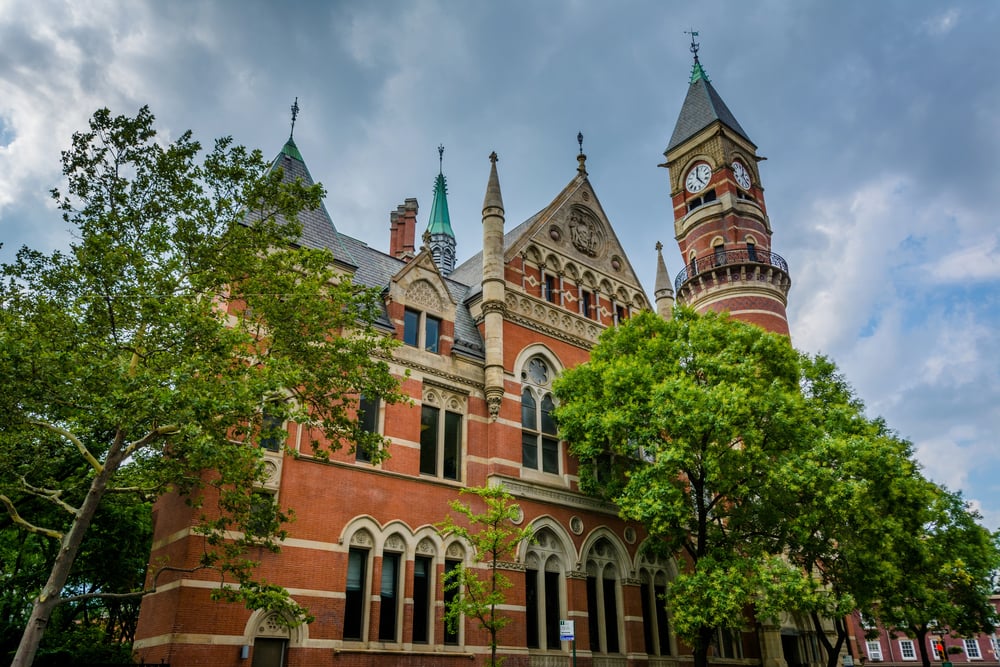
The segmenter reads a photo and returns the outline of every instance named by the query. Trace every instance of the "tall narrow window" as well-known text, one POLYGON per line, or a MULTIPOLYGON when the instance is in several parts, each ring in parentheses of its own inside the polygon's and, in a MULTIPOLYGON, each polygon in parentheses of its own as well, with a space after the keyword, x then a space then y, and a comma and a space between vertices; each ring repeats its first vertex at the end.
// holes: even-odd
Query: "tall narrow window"
POLYGON ((656 626, 658 641, 658 655, 670 655, 669 627, 666 608, 666 589, 665 585, 655 585, 653 602, 655 611, 656 626))
POLYGON ((545 570, 544 575, 544 581, 545 601, 544 612, 546 643, 546 649, 555 650, 561 647, 559 628, 559 622, 561 617, 560 608, 560 572, 545 570))
POLYGON ((522 465, 527 468, 539 469, 547 473, 558 474, 560 458, 556 424, 553 415, 555 407, 552 396, 548 389, 551 385, 552 373, 544 360, 539 357, 534 357, 528 363, 522 374, 522 382, 526 385, 523 389, 521 403, 522 435, 522 465))
POLYGON ((441 320, 435 317, 425 315, 424 340, 424 349, 435 353, 439 352, 440 330, 441 320))
POLYGON ((262 415, 262 425, 260 443, 260 447, 268 451, 276 452, 280 450, 283 440, 281 429, 283 422, 282 418, 265 408, 262 415))
POLYGON ((459 480, 461 471, 461 448, 462 414, 442 410, 434 406, 424 405, 421 410, 420 455, 420 473, 442 477, 446 479, 459 480), (444 419, 440 419, 443 411, 444 419))
POLYGON ((598 603, 597 588, 597 580, 595 576, 588 576, 586 582, 589 639, 590 649, 592 652, 596 653, 601 651, 600 631, 601 627, 598 603))
POLYGON ((620 652, 618 630, 618 611, 616 589, 616 580, 606 575, 602 581, 603 591, 604 626, 606 630, 606 653, 616 653, 620 652))
POLYGON ((587 558, 587 605, 588 619, 591 636, 590 641, 592 651, 606 653, 621 653, 621 635, 619 602, 618 597, 618 570, 615 564, 615 549, 607 539, 602 538, 596 542, 587 558))
POLYGON ((723 244, 719 243, 713 247, 714 257, 714 261, 716 266, 720 266, 725 265, 727 260, 725 248, 723 244))
POLYGON ((558 296, 556 276, 550 274, 546 274, 544 279, 545 299, 551 303, 557 303, 558 299, 558 296))
POLYGON ((588 290, 581 290, 581 303, 582 315, 592 319, 596 319, 594 300, 594 293, 588 290))
MULTIPOLYGON (((445 622, 444 633, 444 643, 447 645, 457 645, 459 642, 459 634, 457 626, 453 629, 445 622)), ((444 600, 446 608, 450 608, 460 593, 458 589, 454 587, 450 587, 444 591, 444 600)), ((460 567, 461 562, 457 560, 449 560, 445 560, 445 581, 453 581, 449 575, 460 567)))
POLYGON ((396 553, 384 553, 382 563, 382 571, 380 593, 379 639, 383 641, 396 641, 396 631, 399 597, 398 592, 400 555, 396 553))
POLYGON ((431 557, 421 556, 416 556, 414 560, 413 591, 413 615, 412 642, 420 644, 429 643, 429 630, 431 603, 431 590, 430 586, 433 563, 431 557))
POLYGON ((368 554, 366 550, 351 548, 349 552, 347 574, 347 581, 345 595, 346 599, 343 636, 345 640, 361 640, 364 616, 364 606, 365 598, 364 591, 368 554))
POLYGON ((747 253, 749 262, 756 262, 758 261, 757 257, 756 244, 751 240, 747 240, 747 253))
MULTIPOLYGON (((362 395, 359 399, 359 404, 357 413, 357 417, 360 427, 365 431, 371 433, 378 433, 378 425, 379 399, 362 395)), ((370 462, 371 458, 370 453, 360 446, 356 450, 356 460, 362 462, 370 462)))
POLYGON ((419 325, 421 312, 409 309, 405 309, 404 314, 404 343, 411 346, 419 347, 419 339, 420 329, 419 325))
POLYGON ((538 593, 538 577, 539 573, 537 569, 525 569, 526 615, 526 642, 528 648, 540 648, 538 609, 539 596, 538 593))

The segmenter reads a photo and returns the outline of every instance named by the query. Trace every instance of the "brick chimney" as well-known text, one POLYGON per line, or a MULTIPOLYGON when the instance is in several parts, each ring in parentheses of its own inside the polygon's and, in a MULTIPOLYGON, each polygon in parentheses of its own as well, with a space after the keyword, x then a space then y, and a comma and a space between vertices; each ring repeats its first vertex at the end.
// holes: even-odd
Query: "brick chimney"
POLYGON ((416 198, 406 198, 404 204, 398 206, 395 211, 390 212, 390 245, 389 254, 404 261, 408 261, 415 256, 415 234, 418 203, 416 198))

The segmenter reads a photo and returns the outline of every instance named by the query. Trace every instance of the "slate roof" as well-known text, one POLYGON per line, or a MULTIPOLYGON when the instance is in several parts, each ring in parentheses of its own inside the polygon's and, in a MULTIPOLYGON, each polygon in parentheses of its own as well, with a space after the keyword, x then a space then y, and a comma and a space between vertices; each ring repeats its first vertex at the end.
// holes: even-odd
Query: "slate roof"
MULTIPOLYGON (((354 282, 365 287, 387 289, 391 280, 406 264, 401 260, 370 247, 364 242, 339 232, 336 228, 324 205, 313 211, 304 211, 298 216, 302 227, 300 242, 305 247, 330 249, 337 261, 354 268, 354 282)), ((483 341, 470 313, 462 301, 471 286, 451 278, 443 278, 453 300, 458 303, 456 313, 454 351, 480 359, 485 358, 483 341)), ((288 180, 302 179, 303 183, 311 186, 314 182, 294 141, 290 138, 272 164, 272 169, 280 167, 284 170, 284 178, 288 180)), ((374 324, 388 332, 394 332, 395 328, 381 303, 381 314, 374 324)), ((470 281, 481 282, 481 270, 479 279, 470 276, 470 281)))
POLYGON ((665 152, 668 152, 716 121, 721 122, 749 142, 753 143, 712 85, 699 66, 700 76, 693 76, 687 94, 670 140, 665 152))
MULTIPOLYGON (((482 292, 483 254, 481 250, 464 262, 449 275, 452 280, 468 284, 468 292, 463 296, 466 302, 482 292)), ((513 245, 529 230, 534 222, 546 209, 542 209, 504 235, 503 244, 504 253, 513 245)))

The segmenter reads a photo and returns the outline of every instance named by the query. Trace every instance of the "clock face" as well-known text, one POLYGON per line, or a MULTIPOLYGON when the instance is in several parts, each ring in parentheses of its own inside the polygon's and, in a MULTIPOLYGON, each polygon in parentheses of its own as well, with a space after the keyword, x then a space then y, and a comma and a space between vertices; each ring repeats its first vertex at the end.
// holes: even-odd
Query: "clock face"
POLYGON ((699 163, 689 172, 685 180, 685 185, 688 191, 692 193, 697 193, 704 189, 709 183, 711 176, 711 169, 707 163, 699 163))
POLYGON ((737 160, 732 163, 732 168, 735 179, 739 186, 744 189, 748 189, 751 184, 751 178, 748 170, 743 163, 737 160))
POLYGON ((536 358, 531 360, 528 365, 527 372, 527 376, 530 381, 536 384, 543 385, 548 381, 549 371, 545 363, 540 359, 536 358))

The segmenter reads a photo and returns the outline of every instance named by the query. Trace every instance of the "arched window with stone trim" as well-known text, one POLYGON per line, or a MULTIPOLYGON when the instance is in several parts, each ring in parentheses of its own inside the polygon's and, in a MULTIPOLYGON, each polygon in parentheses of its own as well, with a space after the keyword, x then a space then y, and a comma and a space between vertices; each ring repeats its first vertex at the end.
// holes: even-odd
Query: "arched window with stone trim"
POLYGON ((669 617, 667 612, 665 599, 668 582, 672 579, 673 568, 665 559, 646 553, 639 560, 641 606, 642 611, 645 651, 648 655, 669 656, 673 652, 671 640, 669 617))
POLYGON ((382 551, 381 572, 378 595, 380 603, 379 612, 378 639, 385 642, 399 642, 399 629, 401 625, 403 600, 402 581, 402 573, 405 563, 405 553, 406 547, 404 539, 399 534, 392 534, 385 540, 382 551))
POLYGON ((534 469, 545 473, 560 474, 560 452, 558 435, 553 415, 555 407, 551 386, 554 374, 553 368, 544 357, 537 355, 528 360, 521 372, 522 389, 521 402, 522 452, 522 465, 526 468, 534 469))
POLYGON ((410 640, 415 644, 428 644, 433 640, 432 629, 434 614, 435 560, 436 548, 433 541, 429 538, 425 538, 418 543, 414 557, 412 595, 412 623, 410 640))
POLYGON ((560 650, 562 646, 559 636, 559 620, 565 617, 565 573, 569 558, 564 552, 561 542, 550 528, 541 528, 535 535, 534 541, 528 546, 525 558, 525 587, 526 601, 525 614, 526 644, 528 649, 560 650))
POLYGON ((603 536, 597 540, 589 550, 586 561, 587 583, 586 589, 587 595, 588 626, 590 637, 590 649, 596 653, 621 653, 623 646, 623 629, 620 598, 620 581, 623 575, 620 568, 614 546, 603 536))
MULTIPOLYGON (((449 544, 445 550, 444 581, 448 583, 450 573, 458 569, 461 565, 466 564, 466 551, 462 543, 456 540, 449 544)), ((443 622, 443 644, 448 645, 461 645, 464 639, 463 622, 458 623, 451 627, 447 622, 443 622)), ((463 593, 456 588, 452 587, 443 588, 443 599, 446 610, 450 607, 455 598, 463 593)))
POLYGON ((283 667, 286 660, 290 633, 288 625, 277 612, 270 612, 251 619, 253 625, 252 634, 252 656, 251 667, 283 667))
POLYGON ((369 608, 367 591, 371 590, 370 581, 372 552, 375 540, 367 530, 361 529, 351 536, 348 554, 345 594, 345 604, 343 630, 343 639, 347 641, 365 641, 369 608))

